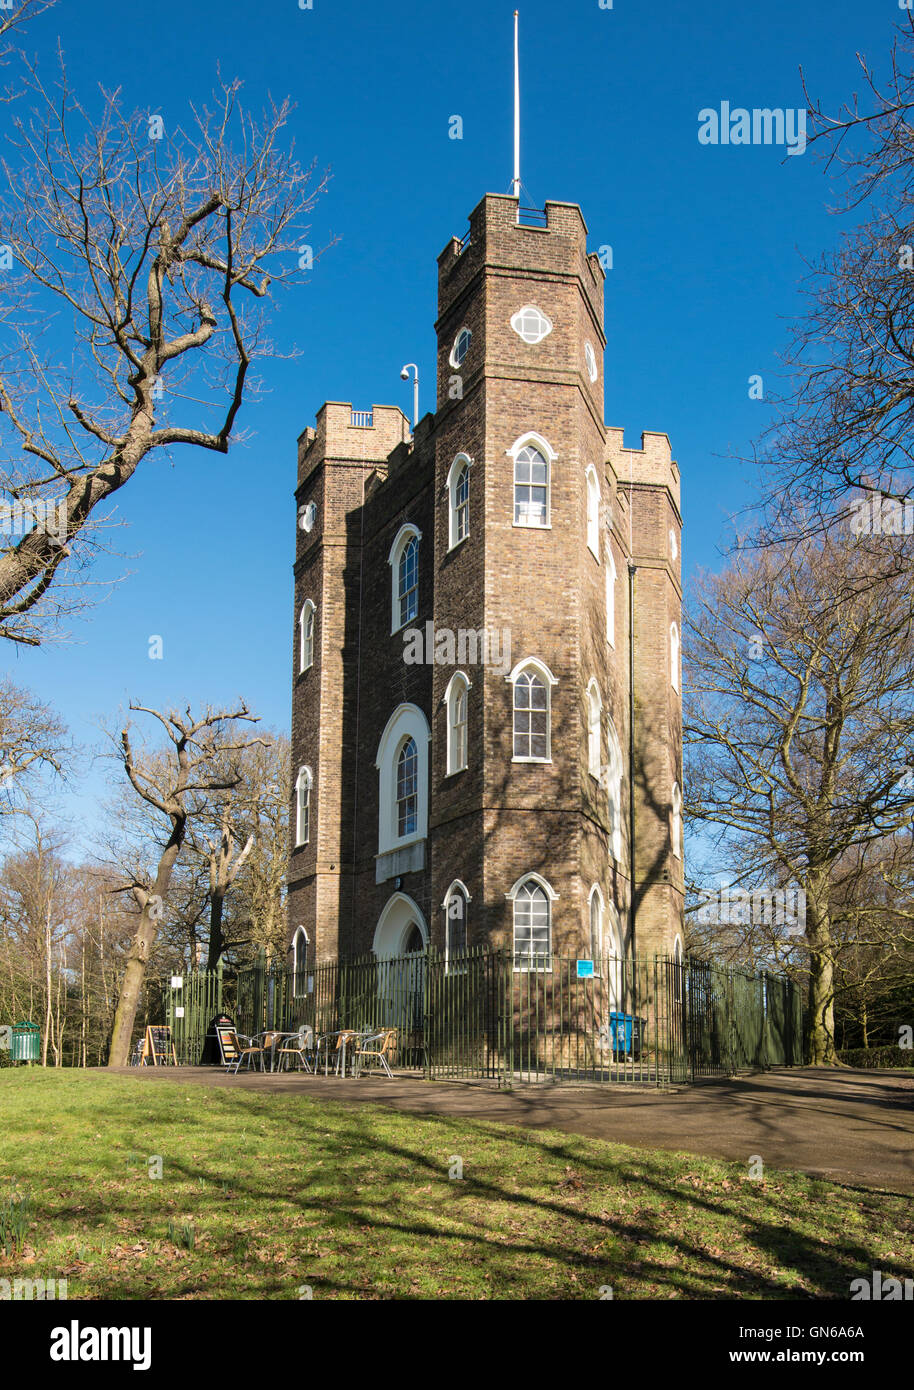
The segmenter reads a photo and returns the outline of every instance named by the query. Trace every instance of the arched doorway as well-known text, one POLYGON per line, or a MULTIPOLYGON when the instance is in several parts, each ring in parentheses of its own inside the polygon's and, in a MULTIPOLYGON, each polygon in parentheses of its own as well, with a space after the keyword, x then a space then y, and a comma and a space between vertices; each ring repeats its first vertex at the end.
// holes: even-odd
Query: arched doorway
POLYGON ((380 916, 375 933, 373 949, 378 961, 378 1000, 382 1013, 381 1024, 398 1030, 398 1056, 402 1064, 422 1066, 424 1047, 425 976, 425 953, 428 942, 428 932, 424 917, 415 900, 398 891, 388 901, 380 916))

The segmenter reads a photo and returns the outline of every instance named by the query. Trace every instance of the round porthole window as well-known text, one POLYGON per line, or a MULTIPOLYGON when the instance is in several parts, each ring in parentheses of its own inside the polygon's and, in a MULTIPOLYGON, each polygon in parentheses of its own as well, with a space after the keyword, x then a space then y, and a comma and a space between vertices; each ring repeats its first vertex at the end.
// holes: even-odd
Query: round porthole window
POLYGON ((450 356, 450 364, 455 367, 461 367, 469 351, 472 335, 468 328, 463 327, 455 340, 450 356))
POLYGON ((315 524, 317 511, 316 504, 312 501, 302 508, 299 513, 299 525, 302 530, 307 533, 311 532, 315 524))
POLYGON ((598 374, 598 368, 595 353, 591 344, 588 340, 585 344, 584 352, 587 371, 591 382, 596 382, 598 374))

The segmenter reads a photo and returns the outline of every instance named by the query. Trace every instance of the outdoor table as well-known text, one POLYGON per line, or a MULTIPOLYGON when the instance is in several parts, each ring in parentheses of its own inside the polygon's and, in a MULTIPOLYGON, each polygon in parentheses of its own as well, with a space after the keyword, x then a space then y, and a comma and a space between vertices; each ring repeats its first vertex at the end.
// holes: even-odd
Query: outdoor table
MULTIPOLYGON (((337 1038, 342 1039, 340 1046, 341 1057, 340 1062, 340 1074, 344 1079, 346 1074, 346 1051, 349 1039, 362 1036, 368 1030, 344 1029, 322 1035, 322 1040, 328 1043, 330 1039, 337 1038)), ((328 1075, 329 1065, 329 1047, 325 1047, 325 1076, 328 1075)))
MULTIPOLYGON (((271 1036, 272 1040, 270 1044, 270 1065, 269 1069, 272 1074, 275 1070, 275 1054, 280 1042, 289 1038, 298 1038, 299 1030, 290 1033, 268 1028, 252 1038, 253 1041, 271 1036)), ((261 1069, 266 1070, 264 1064, 263 1053, 261 1053, 261 1069)))

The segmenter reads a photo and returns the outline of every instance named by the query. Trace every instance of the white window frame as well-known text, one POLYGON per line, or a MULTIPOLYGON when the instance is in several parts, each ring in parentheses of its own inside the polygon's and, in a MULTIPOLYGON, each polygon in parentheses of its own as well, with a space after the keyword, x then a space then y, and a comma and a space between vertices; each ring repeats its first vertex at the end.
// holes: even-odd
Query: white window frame
POLYGON ((622 832, 623 798, 622 790, 624 773, 622 747, 612 716, 607 715, 607 759, 606 770, 607 806, 610 823, 610 851, 616 863, 621 863, 623 850, 622 832))
POLYGON ((458 453, 451 464, 447 478, 447 488, 449 519, 449 551, 454 549, 468 538, 470 531, 469 491, 471 459, 466 453, 458 453), (459 535, 459 508, 457 496, 457 488, 465 468, 467 475, 466 528, 464 535, 459 535))
POLYGON ((506 453, 512 459, 512 481, 511 504, 512 523, 515 528, 526 530, 551 529, 551 486, 553 467, 558 455, 546 439, 535 431, 530 431, 518 437, 506 453), (545 510, 545 522, 520 521, 516 520, 516 490, 518 486, 534 486, 530 484, 518 484, 516 477, 518 456, 522 450, 529 446, 540 452, 546 461, 545 510))
POLYGON ((375 765, 379 775, 379 806, 378 855, 425 839, 427 835, 429 798, 429 745, 431 734, 426 716, 417 705, 402 702, 391 715, 380 739, 375 765), (418 755, 417 780, 417 830, 401 838, 398 833, 396 792, 397 766, 400 752, 409 736, 415 741, 418 755))
POLYGON ((419 748, 412 735, 406 735, 400 742, 397 749, 394 772, 395 790, 395 814, 396 832, 398 840, 409 840, 415 835, 418 825, 419 748), (408 750, 415 763, 414 780, 414 790, 401 797, 400 793, 401 783, 401 766, 404 762, 408 750), (414 801, 415 805, 412 815, 416 823, 414 827, 401 831, 401 803, 414 801))
POLYGON ((553 904, 558 900, 559 896, 544 877, 533 871, 521 876, 505 896, 512 903, 512 959, 514 973, 552 973, 553 937, 553 904), (544 892, 547 901, 548 917, 548 951, 533 959, 548 959, 548 965, 517 965, 516 935, 517 929, 517 902, 521 889, 529 884, 533 884, 544 892))
POLYGON ((681 648, 678 624, 674 621, 670 625, 670 681, 672 689, 678 693, 680 689, 680 652, 681 648))
POLYGON ((587 545, 599 565, 600 561, 600 490, 599 481, 596 470, 592 464, 587 467, 585 475, 586 489, 586 515, 587 545))
POLYGON ((471 345, 472 339, 472 332, 465 324, 460 330, 456 336, 449 357, 449 364, 456 369, 460 369, 465 361, 471 345), (465 350, 462 356, 458 358, 458 347, 465 333, 467 336, 467 341, 465 350))
POLYGON ((603 935, 605 912, 605 905, 601 888, 598 884, 594 884, 590 891, 588 902, 588 922, 590 958, 596 963, 603 960, 603 935), (595 903, 598 909, 597 932, 597 940, 594 942, 594 907, 595 903))
POLYGON ((683 1001, 683 973, 682 968, 684 961, 683 941, 678 931, 674 939, 672 956, 673 964, 673 1004, 680 1008, 683 1001))
POLYGON ((674 782, 671 795, 670 820, 671 844, 673 856, 681 861, 683 857, 683 829, 682 806, 682 794, 678 782, 674 782))
POLYGON ((599 374, 599 370, 595 351, 592 344, 589 340, 585 341, 584 350, 585 362, 588 376, 591 383, 596 383, 599 374))
POLYGON ((623 995, 625 949, 620 915, 614 903, 610 902, 606 912, 605 921, 613 948, 607 951, 605 956, 606 966, 605 975, 607 987, 607 1002, 609 1011, 618 1011, 622 1009, 623 995))
POLYGON ((299 770, 295 785, 295 806, 296 848, 302 847, 310 843, 311 815, 311 793, 313 789, 314 782, 312 770, 308 765, 301 765, 299 770), (307 821, 306 834, 302 837, 302 807, 301 796, 302 790, 307 790, 307 821))
POLYGON ((468 692, 472 685, 464 672, 458 670, 451 678, 445 691, 444 698, 447 725, 446 736, 446 767, 448 776, 467 770, 468 764, 468 692), (459 747, 456 737, 457 723, 455 718, 461 694, 467 697, 466 712, 467 718, 464 722, 464 745, 462 762, 459 757, 459 747))
POLYGON ((558 684, 558 680, 543 661, 536 657, 527 657, 518 662, 505 679, 511 686, 511 718, 512 762, 544 764, 552 762, 551 732, 552 688, 558 684), (514 755, 515 719, 515 687, 518 676, 529 670, 534 671, 544 683, 546 691, 546 756, 542 758, 523 755, 514 755))
POLYGON ((397 532, 388 555, 388 561, 391 571, 391 635, 395 634, 409 623, 418 619, 419 597, 419 578, 420 572, 418 554, 417 559, 416 614, 411 618, 400 621, 400 607, 399 576, 400 560, 404 550, 410 541, 415 539, 417 546, 421 544, 422 535, 417 526, 411 523, 404 523, 397 532))
POLYGON ((304 974, 307 967, 307 959, 310 942, 307 932, 303 925, 298 925, 292 939, 292 961, 293 997, 298 998, 305 997, 308 991, 306 985, 302 988, 304 974), (304 944, 304 950, 300 958, 299 945, 302 940, 304 944))
POLYGON ((608 645, 615 648, 615 607, 617 572, 611 543, 607 537, 606 548, 606 637, 608 645))
POLYGON ((602 716, 602 696, 596 679, 592 677, 588 684, 586 693, 587 735, 587 752, 588 770, 591 776, 599 780, 601 773, 601 756, 602 736, 601 732, 602 716))
POLYGON ((552 331, 554 324, 550 317, 535 305, 527 303, 515 312, 510 319, 510 326, 526 345, 536 345, 544 340, 552 331), (543 331, 534 337, 529 336, 529 330, 525 332, 521 327, 524 316, 528 313, 534 313, 539 315, 541 321, 546 325, 543 331))
POLYGON ((300 674, 311 668, 314 661, 314 645, 316 606, 311 599, 306 599, 302 607, 299 618, 300 638, 300 674), (309 616, 311 621, 310 636, 306 645, 306 632, 309 616))
POLYGON ((444 931, 445 955, 445 975, 467 973, 467 963, 455 967, 449 962, 452 951, 451 924, 453 917, 450 910, 450 906, 455 897, 459 898, 463 905, 464 932, 463 933, 465 948, 468 943, 467 925, 468 921, 468 905, 471 900, 471 896, 465 884, 459 879, 455 879, 448 888, 442 903, 445 918, 444 931))

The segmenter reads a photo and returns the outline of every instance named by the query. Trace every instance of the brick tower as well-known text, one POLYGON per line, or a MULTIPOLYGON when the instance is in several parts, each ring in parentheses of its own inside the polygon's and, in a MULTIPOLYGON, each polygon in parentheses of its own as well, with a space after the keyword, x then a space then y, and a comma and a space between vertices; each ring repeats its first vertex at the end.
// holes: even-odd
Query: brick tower
POLYGON ((679 510, 679 475, 665 434, 645 434, 637 451, 603 423, 603 272, 577 205, 548 202, 538 225, 521 224, 515 197, 487 195, 471 214, 469 236, 449 242, 439 258, 437 408, 411 433, 399 409, 327 403, 299 441, 292 746, 295 798, 289 880, 290 941, 296 960, 374 952, 388 956, 429 943, 446 952, 482 942, 511 948, 521 969, 547 951, 571 957, 674 952, 682 921, 679 510))

